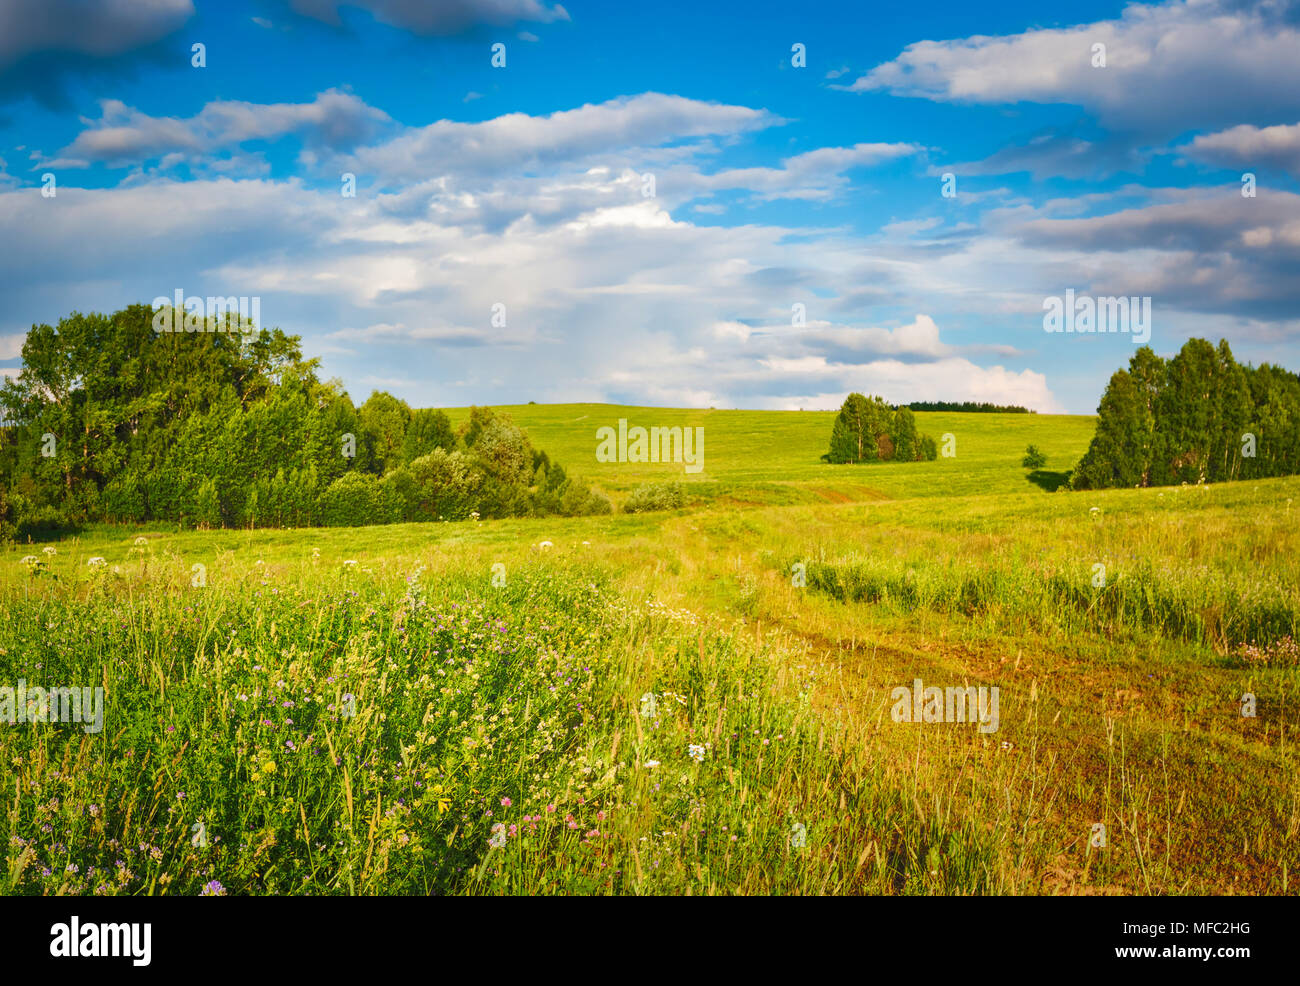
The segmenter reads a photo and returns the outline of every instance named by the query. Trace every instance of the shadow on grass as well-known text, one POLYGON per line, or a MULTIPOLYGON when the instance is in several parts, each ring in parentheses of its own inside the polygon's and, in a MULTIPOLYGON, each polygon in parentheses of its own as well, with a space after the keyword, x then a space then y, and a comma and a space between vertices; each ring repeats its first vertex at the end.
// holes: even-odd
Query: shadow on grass
POLYGON ((1027 475, 1028 481, 1040 487, 1047 492, 1053 492, 1069 483, 1070 472, 1059 472, 1040 470, 1034 470, 1027 475))

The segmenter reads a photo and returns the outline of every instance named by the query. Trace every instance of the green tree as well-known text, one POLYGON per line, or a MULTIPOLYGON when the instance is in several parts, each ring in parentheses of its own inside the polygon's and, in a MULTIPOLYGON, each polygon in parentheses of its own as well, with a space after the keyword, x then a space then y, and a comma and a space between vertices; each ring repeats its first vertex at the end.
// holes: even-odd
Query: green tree
POLYGON ((369 446, 373 451, 375 468, 380 474, 402 463, 402 451, 407 427, 411 417, 411 410, 405 402, 385 392, 375 390, 359 410, 361 425, 369 446))
POLYGON ((901 405, 894 413, 891 435, 893 446, 893 458, 900 461, 912 461, 918 458, 920 452, 918 435, 915 423, 915 417, 910 408, 901 405))
POLYGON ((446 413, 440 410, 426 409, 419 409, 414 411, 403 441, 401 456, 404 463, 408 463, 439 448, 450 452, 456 450, 458 444, 454 430, 446 413))

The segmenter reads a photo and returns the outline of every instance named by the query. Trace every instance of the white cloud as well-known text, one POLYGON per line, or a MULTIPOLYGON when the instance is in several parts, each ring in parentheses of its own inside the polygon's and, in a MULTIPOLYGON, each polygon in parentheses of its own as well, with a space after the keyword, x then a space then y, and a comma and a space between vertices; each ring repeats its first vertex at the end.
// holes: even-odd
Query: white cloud
POLYGON ((1080 104, 1116 129, 1172 131, 1239 119, 1244 107, 1265 115, 1300 105, 1300 33, 1282 5, 1268 3, 1245 5, 1226 0, 1170 0, 1162 5, 1129 4, 1119 18, 1065 28, 1033 29, 1011 36, 974 36, 958 40, 917 42, 846 87, 853 91, 885 90, 898 94, 959 103, 1013 103, 1021 101, 1080 104), (1093 67, 1093 44, 1105 44, 1106 67, 1093 67))
POLYGON ((99 161, 116 164, 144 161, 174 153, 185 156, 205 155, 218 148, 228 148, 250 140, 271 139, 295 132, 315 143, 338 150, 369 139, 391 121, 387 114, 368 105, 352 94, 335 88, 320 93, 309 103, 258 104, 241 101, 215 101, 207 104, 197 116, 186 119, 147 116, 117 100, 101 100, 101 119, 84 121, 91 125, 61 152, 60 163, 99 161))
POLYGON ((1300 123, 1288 125, 1278 125, 1261 128, 1244 124, 1219 132, 1197 136, 1185 150, 1189 157, 1226 167, 1240 167, 1246 170, 1263 167, 1275 167, 1300 177, 1300 123))
POLYGON ((765 111, 656 93, 647 93, 539 116, 516 112, 474 123, 443 120, 408 131, 379 146, 358 149, 354 155, 358 172, 376 173, 391 181, 426 180, 430 175, 469 174, 481 176, 523 172, 575 162, 600 154, 659 145, 673 140, 742 133, 784 122, 765 111))
POLYGON ((0 360, 11 360, 20 358, 22 346, 25 340, 25 334, 17 333, 0 335, 0 360))

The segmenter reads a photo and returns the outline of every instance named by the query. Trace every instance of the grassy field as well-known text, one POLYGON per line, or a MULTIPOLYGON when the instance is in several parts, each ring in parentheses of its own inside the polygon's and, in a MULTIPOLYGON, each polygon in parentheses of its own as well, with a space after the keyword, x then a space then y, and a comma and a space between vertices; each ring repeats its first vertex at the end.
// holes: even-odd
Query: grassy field
POLYGON ((680 467, 595 463, 595 427, 618 423, 705 426, 705 468, 693 508, 670 513, 346 529, 193 532, 96 527, 55 543, 0 550, 0 684, 102 686, 106 700, 102 733, 69 723, 0 727, 0 755, 11 771, 0 826, 6 848, 3 893, 480 893, 1291 894, 1300 857, 1300 775, 1295 748, 1300 480, 1284 479, 1191 488, 1053 494, 1050 472, 1031 480, 1018 461, 1029 441, 1046 451, 1049 471, 1068 469, 1088 445, 1092 419, 1033 415, 917 414, 921 431, 957 436, 957 456, 923 464, 822 465, 831 414, 530 405, 507 408, 542 450, 619 498, 643 480, 680 475, 680 467), (966 722, 894 722, 892 691, 924 684, 999 688, 997 730, 966 722))
MULTIPOLYGON (((1092 416, 940 413, 917 412, 917 429, 939 441, 944 434, 954 435, 956 455, 929 462, 829 466, 819 460, 826 450, 836 411, 687 410, 592 404, 506 406, 501 408, 527 431, 533 443, 574 474, 581 475, 619 501, 626 492, 643 482, 676 479, 694 484, 690 489, 697 499, 740 505, 834 502, 959 495, 998 492, 1029 495, 1058 480, 1055 472, 1069 470, 1087 448, 1096 424, 1092 416), (602 425, 616 428, 621 417, 632 427, 704 427, 704 470, 697 475, 686 475, 682 465, 670 463, 601 463, 596 461, 596 432, 602 425), (1027 444, 1036 442, 1048 457, 1048 467, 1032 482, 1019 466, 1027 444)), ((468 418, 468 407, 447 411, 455 425, 468 418)))

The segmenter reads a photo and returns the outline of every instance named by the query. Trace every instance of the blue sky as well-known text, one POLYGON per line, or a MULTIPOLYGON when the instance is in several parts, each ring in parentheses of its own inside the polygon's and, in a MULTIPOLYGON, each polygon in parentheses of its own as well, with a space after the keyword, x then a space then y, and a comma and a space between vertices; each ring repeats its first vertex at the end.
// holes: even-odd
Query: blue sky
POLYGON ((966 399, 1026 404, 1041 411, 1092 412, 1110 374, 1132 356, 1130 334, 1046 334, 1044 300, 1066 294, 1152 298, 1151 346, 1170 355, 1191 335, 1228 339, 1239 359, 1300 367, 1300 4, 1231 2, 888 5, 852 3, 554 3, 541 0, 267 0, 263 2, 14 0, 0 10, 0 231, 0 374, 18 372, 21 338, 30 324, 174 294, 259 296, 263 321, 293 333, 359 401, 379 387, 421 406, 590 400, 681 406, 784 408, 837 406, 850 389, 893 400, 966 399), (343 174, 356 175, 356 197, 341 195, 343 174), (956 196, 941 195, 944 173, 956 176, 956 196), (1245 172, 1255 175, 1255 197, 1240 194, 1245 172), (495 43, 505 44, 505 67, 490 64, 495 43), (191 65, 193 44, 204 44, 205 67, 191 65))

